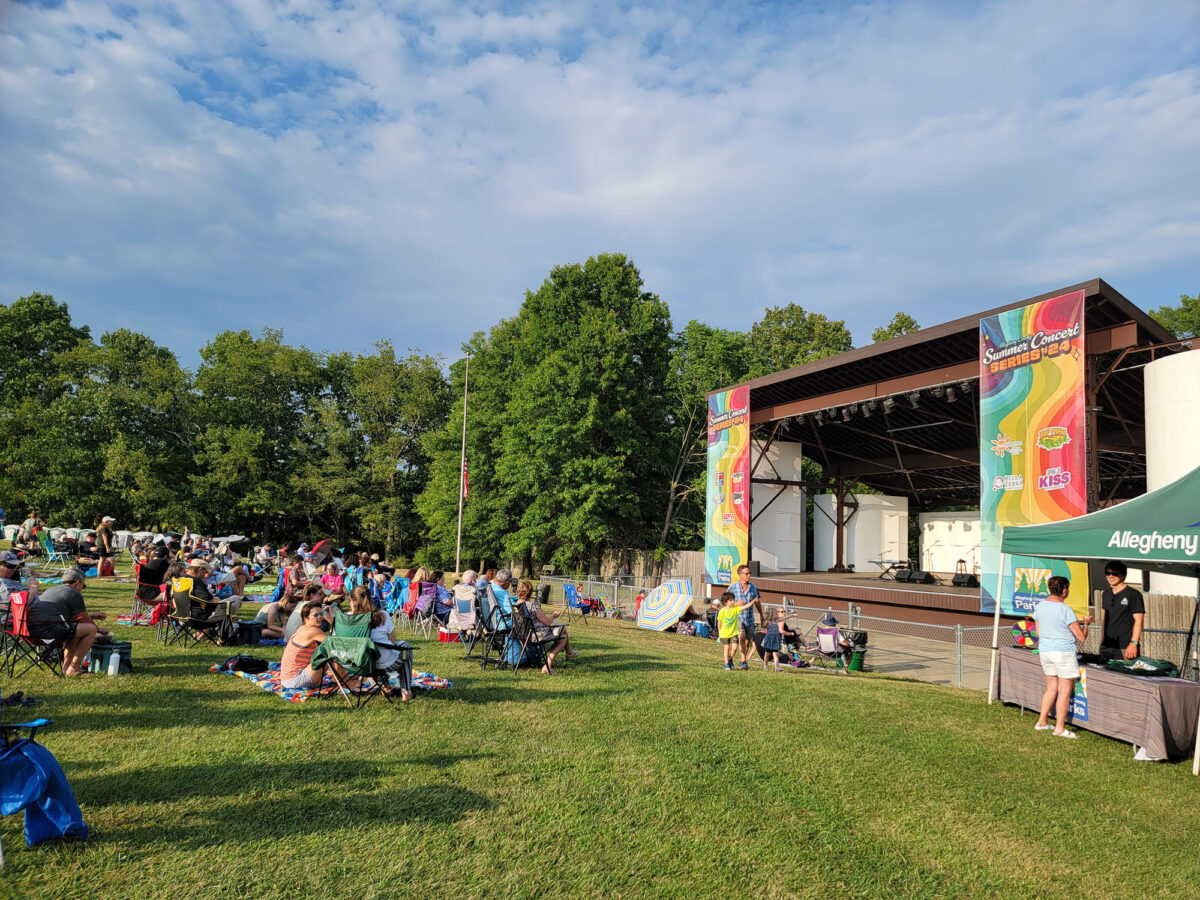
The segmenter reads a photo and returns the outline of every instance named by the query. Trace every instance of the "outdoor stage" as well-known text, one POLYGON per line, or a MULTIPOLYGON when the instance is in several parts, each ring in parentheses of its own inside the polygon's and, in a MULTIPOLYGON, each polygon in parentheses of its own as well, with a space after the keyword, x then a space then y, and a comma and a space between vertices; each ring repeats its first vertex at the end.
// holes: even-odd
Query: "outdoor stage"
MULTIPOLYGON (((992 613, 980 613, 981 589, 953 587, 950 583, 953 574, 936 574, 943 584, 928 585, 903 583, 878 577, 877 573, 843 573, 802 572, 798 573, 763 573, 753 580, 766 603, 782 604, 785 597, 795 605, 803 607, 845 609, 849 601, 861 608, 862 615, 939 625, 992 626, 992 613)), ((1002 622, 1013 623, 1020 617, 1002 616, 1002 622)))

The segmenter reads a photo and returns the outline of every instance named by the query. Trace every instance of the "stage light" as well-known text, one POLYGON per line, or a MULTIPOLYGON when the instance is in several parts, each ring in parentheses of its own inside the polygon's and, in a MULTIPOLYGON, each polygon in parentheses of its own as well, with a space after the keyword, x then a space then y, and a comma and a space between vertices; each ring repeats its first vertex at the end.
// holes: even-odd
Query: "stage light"
POLYGON ((950 385, 946 390, 945 396, 948 403, 952 403, 956 402, 957 396, 955 391, 954 386, 950 385))
POLYGON ((843 421, 848 423, 851 419, 851 412, 849 407, 842 408, 842 417, 843 421))
POLYGON ((874 401, 868 401, 862 405, 862 412, 864 417, 869 417, 876 410, 876 405, 874 401))
POLYGON ((959 383, 959 391, 965 395, 969 394, 971 389, 971 385, 969 381, 963 381, 959 383))
POLYGON ((883 409, 885 413, 891 412, 895 406, 895 401, 893 397, 888 397, 883 400, 883 409))
POLYGON ((805 415, 801 414, 796 416, 794 420, 797 425, 803 425, 805 421, 805 415))
POLYGON ((824 420, 822 411, 818 411, 815 415, 815 420, 818 426, 824 424, 824 420))
POLYGON ((931 389, 931 393, 934 397, 941 398, 945 395, 945 388, 941 385, 937 385, 931 389))
POLYGON ((919 408, 919 392, 914 391, 907 394, 907 398, 912 408, 915 409, 919 408))

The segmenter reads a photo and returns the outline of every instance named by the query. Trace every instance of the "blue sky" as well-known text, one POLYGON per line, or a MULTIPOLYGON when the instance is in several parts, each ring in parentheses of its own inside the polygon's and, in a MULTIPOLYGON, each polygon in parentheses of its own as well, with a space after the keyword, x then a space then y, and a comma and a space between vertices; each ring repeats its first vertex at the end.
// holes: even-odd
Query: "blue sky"
POLYGON ((1145 309, 1200 291, 1200 7, 1193 2, 805 3, 397 3, 219 0, 110 4, 66 1, 0 4, 0 230, 0 296, 4 303, 35 290, 53 293, 96 333, 123 326, 146 332, 194 366, 198 347, 220 329, 282 327, 288 340, 318 349, 366 351, 376 338, 453 357, 469 334, 514 313, 553 266, 607 251, 626 252, 670 307, 677 328, 693 318, 724 327, 748 327, 768 307, 794 301, 848 323, 859 345, 900 309, 929 325, 1100 275, 1145 309))

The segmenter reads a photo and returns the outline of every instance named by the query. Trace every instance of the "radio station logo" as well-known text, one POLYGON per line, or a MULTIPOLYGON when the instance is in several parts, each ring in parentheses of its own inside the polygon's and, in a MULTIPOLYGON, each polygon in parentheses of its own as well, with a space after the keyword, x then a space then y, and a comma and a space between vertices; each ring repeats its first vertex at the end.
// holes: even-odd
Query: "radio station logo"
POLYGON ((718 488, 723 487, 725 480, 725 471, 718 471, 715 476, 716 480, 716 484, 718 488))
POLYGON ((732 480, 735 484, 739 483, 743 480, 744 474, 743 472, 739 470, 732 473, 732 480))
POLYGON ((733 491, 732 494, 733 503, 736 505, 740 505, 744 504, 744 491, 733 491))
POLYGON ((1036 444, 1040 448, 1046 450, 1056 450, 1072 442, 1067 428, 1063 426, 1052 426, 1038 430, 1036 444))
POLYGON ((1023 441, 1015 439, 1002 432, 997 434, 996 438, 991 440, 992 447, 997 457, 1002 457, 1006 455, 1013 456, 1020 455, 1023 451, 1023 441))
POLYGON ((992 485, 993 492, 1022 490, 1024 486, 1024 481, 1023 474, 1017 473, 1018 474, 998 475, 994 477, 992 485))
POLYGON ((722 491, 718 491, 715 495, 714 500, 715 504, 719 505, 725 502, 725 493, 722 491))
POLYGON ((730 525, 734 524, 736 519, 735 514, 731 513, 724 513, 722 516, 722 520, 723 524, 730 525))
POLYGON ((1060 467, 1053 467, 1046 470, 1046 472, 1038 477, 1038 489, 1042 491, 1050 491, 1062 489, 1070 485, 1072 478, 1072 473, 1069 471, 1065 471, 1060 467))

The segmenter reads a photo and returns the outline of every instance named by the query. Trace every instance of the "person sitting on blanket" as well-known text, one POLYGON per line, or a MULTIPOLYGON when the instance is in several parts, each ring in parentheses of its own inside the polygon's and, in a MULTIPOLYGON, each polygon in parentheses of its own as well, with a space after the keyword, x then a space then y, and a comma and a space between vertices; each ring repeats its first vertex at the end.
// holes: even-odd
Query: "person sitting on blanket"
MULTIPOLYGON (((284 595, 279 601, 269 603, 258 612, 253 621, 263 625, 261 637, 265 639, 279 639, 285 637, 288 620, 299 604, 302 591, 298 590, 292 593, 284 595)), ((297 631, 301 623, 297 623, 297 631)))
MULTIPOLYGON (((304 585, 298 585, 284 595, 291 598, 291 611, 286 621, 285 632, 283 636, 285 640, 290 640, 303 624, 302 607, 309 597, 308 586, 304 585)), ((324 605, 323 590, 319 594, 315 594, 312 599, 324 605)))
MULTIPOLYGON (((325 640, 326 634, 322 627, 325 621, 321 602, 308 600, 300 609, 303 624, 288 642, 284 650, 280 665, 280 683, 283 688, 308 690, 319 689, 325 674, 325 666, 314 670, 310 664, 312 656, 319 644, 325 640)), ((361 679, 353 678, 347 680, 347 686, 353 689, 358 687, 361 679)))
MULTIPOLYGON (((369 638, 378 644, 396 644, 393 623, 386 611, 375 607, 368 588, 359 585, 350 592, 348 600, 349 615, 367 613, 371 614, 369 638)), ((381 646, 374 671, 382 673, 398 672, 402 684, 399 690, 400 700, 407 702, 412 699, 412 675, 411 668, 406 659, 402 659, 399 651, 381 646)), ((382 687, 383 692, 390 696, 396 691, 386 681, 382 687)))
POLYGON ((516 599, 517 606, 522 607, 526 604, 536 620, 535 635, 538 640, 559 639, 546 654, 546 663, 541 670, 543 674, 553 674, 553 663, 559 652, 566 651, 567 658, 572 659, 579 657, 578 651, 571 650, 566 626, 555 624, 560 612, 556 610, 552 616, 546 616, 542 610, 535 608, 532 602, 533 587, 530 581, 522 580, 518 585, 516 599))

